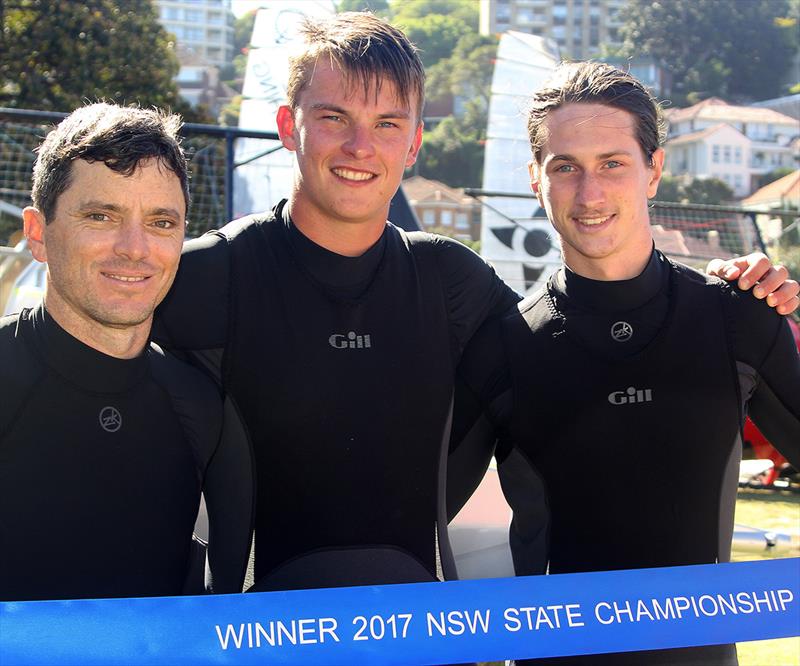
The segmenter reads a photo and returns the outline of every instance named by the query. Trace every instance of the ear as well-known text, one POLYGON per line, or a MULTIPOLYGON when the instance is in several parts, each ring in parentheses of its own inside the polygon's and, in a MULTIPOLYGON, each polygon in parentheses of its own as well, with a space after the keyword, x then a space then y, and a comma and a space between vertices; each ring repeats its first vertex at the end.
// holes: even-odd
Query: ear
POLYGON ((543 197, 542 197, 540 180, 541 172, 541 168, 535 160, 528 161, 528 166, 531 190, 535 194, 540 206, 544 209, 543 197))
POLYGON ((405 166, 407 168, 415 164, 423 139, 423 129, 424 125, 421 121, 416 129, 412 143, 412 144, 406 159, 405 166))
POLYGON ((293 109, 287 105, 283 105, 279 107, 276 117, 278 133, 281 141, 286 148, 291 151, 296 151, 297 143, 294 136, 295 125, 293 109))
POLYGON ((652 154, 652 162, 649 168, 650 174, 647 191, 647 198, 650 199, 655 197, 662 174, 665 157, 665 153, 663 148, 659 148, 652 154))
POLYGON ((47 261, 46 251, 45 234, 46 223, 43 213, 36 208, 30 206, 23 209, 23 228, 24 234, 27 240, 29 249, 34 258, 38 261, 43 262, 47 261))

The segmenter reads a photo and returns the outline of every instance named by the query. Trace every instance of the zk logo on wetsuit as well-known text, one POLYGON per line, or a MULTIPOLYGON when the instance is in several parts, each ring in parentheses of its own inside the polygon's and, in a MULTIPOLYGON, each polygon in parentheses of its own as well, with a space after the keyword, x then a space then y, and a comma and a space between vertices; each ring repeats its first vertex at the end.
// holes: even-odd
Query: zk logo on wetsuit
POLYGON ((120 413, 114 406, 106 406, 100 411, 99 420, 101 427, 106 431, 112 433, 117 431, 121 428, 122 422, 122 418, 120 413))
POLYGON ((630 340, 633 335, 633 327, 628 322, 622 321, 618 321, 613 324, 610 332, 613 339, 618 342, 624 342, 630 340))
POLYGON ((328 341, 331 346, 337 349, 364 349, 371 348, 371 336, 367 334, 365 335, 359 335, 352 331, 346 334, 334 334, 329 337, 328 341))

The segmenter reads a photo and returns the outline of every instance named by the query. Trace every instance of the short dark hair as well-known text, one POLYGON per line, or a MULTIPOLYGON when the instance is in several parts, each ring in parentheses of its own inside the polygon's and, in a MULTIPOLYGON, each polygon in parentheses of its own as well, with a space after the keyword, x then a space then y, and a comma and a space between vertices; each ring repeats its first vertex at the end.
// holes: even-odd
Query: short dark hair
POLYGON ((393 82, 401 102, 411 107, 411 98, 414 93, 417 97, 417 120, 421 121, 424 98, 425 76, 424 69, 416 48, 400 30, 369 12, 345 12, 322 20, 309 18, 304 20, 300 29, 307 47, 303 53, 290 58, 287 96, 290 107, 296 108, 300 94, 309 83, 318 59, 324 56, 344 73, 347 87, 363 86, 366 95, 374 88, 378 92, 384 79, 393 82))
POLYGON ((179 178, 187 209, 189 205, 188 167, 178 134, 182 122, 181 117, 158 110, 119 106, 105 103, 95 103, 76 110, 59 123, 48 135, 37 150, 38 154, 33 169, 32 201, 49 223, 55 214, 57 199, 70 186, 73 161, 80 159, 91 163, 101 161, 109 168, 126 176, 132 175, 142 160, 155 159, 179 178))
POLYGON ((541 154, 541 149, 546 140, 542 127, 548 114, 564 105, 572 103, 601 104, 629 112, 636 120, 636 137, 649 164, 653 154, 662 144, 665 136, 665 125, 659 104, 647 88, 629 73, 602 62, 573 62, 559 65, 549 80, 532 95, 527 114, 527 129, 534 159, 538 164, 541 154))

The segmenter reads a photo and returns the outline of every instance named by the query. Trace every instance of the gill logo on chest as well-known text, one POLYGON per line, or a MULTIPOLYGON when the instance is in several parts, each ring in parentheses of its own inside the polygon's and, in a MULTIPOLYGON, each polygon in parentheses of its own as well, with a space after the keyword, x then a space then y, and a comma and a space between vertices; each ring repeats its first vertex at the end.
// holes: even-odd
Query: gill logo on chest
POLYGON ((634 387, 630 387, 623 391, 614 391, 607 396, 608 402, 613 405, 618 405, 642 403, 653 401, 652 393, 652 389, 637 389, 634 387))
POLYGON ((345 334, 333 334, 327 339, 330 346, 336 349, 368 349, 372 347, 370 334, 356 334, 353 330, 345 334))

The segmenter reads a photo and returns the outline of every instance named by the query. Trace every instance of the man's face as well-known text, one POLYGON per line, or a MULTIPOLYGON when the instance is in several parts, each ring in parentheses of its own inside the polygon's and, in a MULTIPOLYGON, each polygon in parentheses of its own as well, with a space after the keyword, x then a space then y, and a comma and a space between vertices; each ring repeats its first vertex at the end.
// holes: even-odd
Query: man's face
POLYGON ((53 219, 45 221, 42 213, 33 207, 24 210, 25 231, 35 258, 48 263, 48 277, 45 304, 60 324, 79 337, 81 331, 90 331, 98 327, 125 328, 150 325, 155 307, 165 296, 175 276, 183 243, 186 210, 184 197, 178 177, 154 159, 142 161, 130 177, 114 172, 102 163, 77 160, 72 164, 71 184, 58 198, 53 219))
POLYGON ((297 106, 294 110, 285 105, 278 111, 278 129, 284 145, 296 153, 297 167, 292 202, 292 216, 311 218, 318 224, 335 222, 384 224, 390 201, 398 188, 405 168, 414 164, 421 142, 422 127, 416 116, 416 98, 409 99, 410 108, 399 101, 393 84, 384 82, 378 95, 373 88, 367 96, 357 84, 348 90, 344 75, 324 59, 320 59, 306 88, 300 93, 297 106))
POLYGON ((653 156, 653 164, 649 165, 637 140, 635 119, 630 113, 601 104, 569 104, 549 113, 543 126, 546 142, 542 148, 539 163, 532 162, 530 166, 532 188, 561 238, 565 262, 573 270, 586 277, 597 279, 628 279, 641 271, 650 255, 652 244, 648 212, 648 198, 656 194, 663 163, 663 152, 660 148, 653 156))

